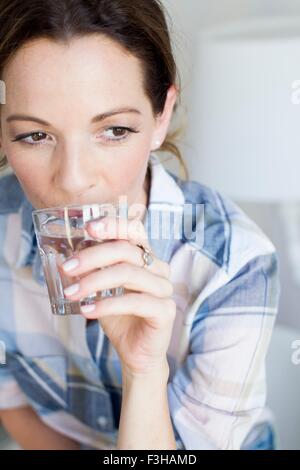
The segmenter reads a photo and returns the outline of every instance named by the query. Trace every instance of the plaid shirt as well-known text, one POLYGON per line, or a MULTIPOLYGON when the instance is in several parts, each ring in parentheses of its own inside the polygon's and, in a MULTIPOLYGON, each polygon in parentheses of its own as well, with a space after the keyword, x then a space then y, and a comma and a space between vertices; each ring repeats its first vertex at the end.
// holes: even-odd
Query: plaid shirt
MULTIPOLYGON (((167 354, 170 370, 168 385, 169 408, 178 449, 241 449, 244 441, 256 424, 264 420, 266 395, 265 359, 278 307, 280 293, 278 257, 273 244, 260 229, 237 205, 213 189, 194 181, 184 181, 165 169, 156 154, 150 154, 151 180, 150 199, 144 222, 150 243, 156 256, 170 264, 177 313, 167 354), (170 237, 156 231, 158 218, 167 215, 172 220, 170 237), (177 230, 184 216, 194 230, 187 234, 177 230), (198 204, 205 209, 189 211, 190 207, 196 208, 198 204)), ((9 174, 0 178, 0 339, 2 347, 6 347, 6 363, 0 366, 0 409, 4 409, 30 405, 47 425, 91 448, 114 449, 116 444, 122 396, 121 368, 118 355, 97 321, 88 322, 80 315, 61 317, 51 315, 49 299, 33 229, 31 213, 33 209, 14 174, 9 174)))

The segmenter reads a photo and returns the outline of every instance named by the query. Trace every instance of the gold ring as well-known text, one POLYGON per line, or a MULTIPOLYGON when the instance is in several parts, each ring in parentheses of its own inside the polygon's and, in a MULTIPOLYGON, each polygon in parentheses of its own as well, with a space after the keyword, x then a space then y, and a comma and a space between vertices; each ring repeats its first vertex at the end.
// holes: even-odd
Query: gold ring
POLYGON ((137 244, 137 246, 141 248, 143 251, 142 257, 143 257, 144 264, 143 266, 144 268, 150 266, 154 261, 153 255, 152 251, 145 247, 141 244, 137 244))

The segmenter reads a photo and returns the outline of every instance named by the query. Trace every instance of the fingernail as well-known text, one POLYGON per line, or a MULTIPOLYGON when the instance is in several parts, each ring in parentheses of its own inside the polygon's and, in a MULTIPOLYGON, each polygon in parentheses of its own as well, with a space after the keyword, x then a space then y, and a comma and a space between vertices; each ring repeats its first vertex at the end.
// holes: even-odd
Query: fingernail
POLYGON ((80 288, 79 284, 74 284, 64 289, 64 291, 65 295, 70 296, 78 292, 79 290, 79 286, 80 288))
POLYGON ((81 309, 82 313, 89 313, 95 310, 96 306, 95 304, 91 304, 89 305, 81 306, 81 309))
POLYGON ((78 267, 79 265, 79 260, 75 258, 74 258, 65 262, 62 266, 64 271, 67 272, 68 272, 78 267))

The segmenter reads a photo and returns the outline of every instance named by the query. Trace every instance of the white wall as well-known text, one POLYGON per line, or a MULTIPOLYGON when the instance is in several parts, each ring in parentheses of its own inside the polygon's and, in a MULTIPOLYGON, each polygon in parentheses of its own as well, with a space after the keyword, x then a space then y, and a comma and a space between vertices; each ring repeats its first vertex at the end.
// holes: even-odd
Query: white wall
MULTIPOLYGON (((300 15, 300 0, 184 0, 161 0, 171 15, 172 26, 171 28, 174 47, 182 79, 183 90, 182 97, 187 113, 187 126, 189 117, 188 113, 189 103, 192 98, 189 94, 189 79, 193 71, 193 38, 196 31, 218 24, 246 18, 272 15, 291 16, 300 15)), ((300 329, 300 285, 296 284, 291 275, 291 269, 286 248, 288 242, 285 231, 280 218, 278 206, 265 204, 250 204, 240 203, 241 207, 255 220, 273 241, 277 249, 280 260, 282 277, 281 281, 282 289, 278 321, 283 324, 300 329)), ((191 156, 190 143, 185 138, 180 146, 188 167, 191 156)), ((174 171, 178 168, 175 162, 168 165, 174 171)))
POLYGON ((192 40, 195 32, 215 25, 251 17, 271 16, 280 15, 300 15, 300 0, 161 0, 169 13, 174 24, 173 35, 174 41, 176 45, 176 51, 181 73, 184 80, 184 87, 188 86, 188 77, 193 67, 192 40))

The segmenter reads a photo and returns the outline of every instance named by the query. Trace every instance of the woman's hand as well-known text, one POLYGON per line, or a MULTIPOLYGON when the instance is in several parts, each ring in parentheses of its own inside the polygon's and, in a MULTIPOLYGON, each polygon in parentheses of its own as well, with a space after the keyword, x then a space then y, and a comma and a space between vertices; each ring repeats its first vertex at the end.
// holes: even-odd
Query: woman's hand
POLYGON ((166 361, 166 355, 171 336, 176 313, 176 304, 172 299, 173 287, 169 279, 170 271, 169 265, 155 257, 153 263, 149 266, 144 267, 143 250, 136 244, 141 243, 145 248, 150 248, 142 222, 136 219, 130 220, 107 217, 100 220, 105 227, 97 227, 97 222, 92 222, 87 225, 87 230, 90 236, 104 243, 80 251, 74 258, 79 261, 78 267, 65 273, 71 276, 81 276, 87 273, 79 282, 77 292, 72 295, 67 294, 73 289, 67 288, 64 293, 68 299, 77 301, 98 291, 124 286, 125 294, 121 296, 104 298, 94 304, 94 310, 86 313, 82 307, 82 314, 88 319, 98 319, 105 333, 111 341, 119 356, 123 367, 134 376, 142 376, 153 371, 159 366, 166 361))

